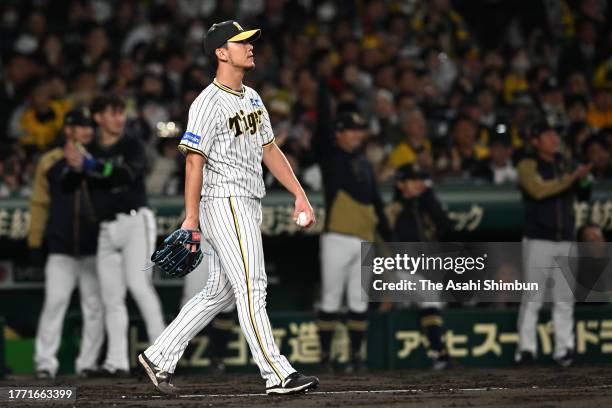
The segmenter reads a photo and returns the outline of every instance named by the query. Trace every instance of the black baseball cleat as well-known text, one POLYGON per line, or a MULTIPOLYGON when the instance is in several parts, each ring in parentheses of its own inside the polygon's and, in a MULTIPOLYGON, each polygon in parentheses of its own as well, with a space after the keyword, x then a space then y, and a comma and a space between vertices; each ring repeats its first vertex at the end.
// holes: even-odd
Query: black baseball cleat
POLYGON ((266 394, 271 395, 288 395, 292 394, 303 393, 316 388, 319 384, 318 378, 313 376, 305 376, 297 372, 295 372, 290 375, 280 384, 270 387, 266 389, 266 394))
POLYGON ((179 390, 170 382, 173 375, 157 367, 142 353, 138 355, 138 360, 147 375, 155 387, 157 391, 165 395, 174 396, 178 396, 179 390))
POLYGON ((515 356, 515 362, 520 365, 524 366, 528 366, 536 364, 535 363, 535 357, 533 353, 529 351, 520 351, 520 353, 515 356))
POLYGON ((55 377, 50 371, 46 370, 38 370, 36 373, 36 379, 43 380, 45 380, 54 379, 55 377))
POLYGON ((450 362, 450 358, 447 353, 442 353, 432 358, 432 367, 431 365, 432 370, 437 371, 445 370, 445 369, 449 368, 451 361, 450 362))
POLYGON ((567 351, 565 355, 559 358, 555 358, 555 362, 560 365, 560 366, 565 368, 569 367, 573 364, 574 358, 574 351, 571 349, 567 351))

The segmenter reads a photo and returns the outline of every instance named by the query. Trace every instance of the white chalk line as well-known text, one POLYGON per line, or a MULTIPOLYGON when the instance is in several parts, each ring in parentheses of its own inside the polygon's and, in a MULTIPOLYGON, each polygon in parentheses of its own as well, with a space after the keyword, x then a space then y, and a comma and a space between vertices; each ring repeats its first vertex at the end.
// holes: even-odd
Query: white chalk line
MULTIPOLYGON (((426 392, 425 390, 419 389, 392 389, 390 390, 356 390, 334 391, 314 391, 306 392, 305 395, 331 395, 354 394, 372 394, 395 393, 409 393, 413 394, 426 392)), ((262 393, 247 393, 243 394, 184 394, 177 396, 180 398, 232 398, 236 397, 241 398, 268 396, 268 394, 262 393)), ((503 390, 508 389, 503 387, 485 387, 483 388, 456 388, 436 390, 429 390, 427 391, 444 392, 467 391, 480 391, 503 390)), ((157 395, 152 395, 151 398, 166 398, 165 396, 157 395)), ((129 396, 122 395, 122 398, 129 398, 129 396)))
MULTIPOLYGON (((356 390, 334 391, 316 391, 306 392, 305 395, 331 395, 364 394, 372 394, 399 393, 408 394, 444 392, 475 392, 498 391, 509 390, 512 388, 502 387, 482 387, 480 388, 460 388, 438 389, 425 390, 421 389, 402 389, 380 390, 356 390)), ((244 394, 187 394, 179 395, 178 398, 239 398, 264 397, 269 397, 269 395, 264 393, 246 393, 244 394)), ((131 396, 121 395, 122 399, 128 399, 161 398, 168 398, 165 396, 158 395, 144 396, 131 396)), ((592 386, 578 387, 579 388, 590 388, 595 389, 608 388, 612 388, 612 385, 596 385, 592 386)), ((541 389, 541 387, 533 386, 529 389, 541 389)))

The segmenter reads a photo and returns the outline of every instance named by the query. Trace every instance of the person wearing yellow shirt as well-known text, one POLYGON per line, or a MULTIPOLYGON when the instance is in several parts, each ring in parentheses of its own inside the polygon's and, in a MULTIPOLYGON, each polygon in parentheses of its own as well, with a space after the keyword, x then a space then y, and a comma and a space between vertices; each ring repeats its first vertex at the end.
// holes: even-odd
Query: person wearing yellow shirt
POLYGON ((388 158, 388 166, 394 169, 397 169, 407 164, 417 163, 425 168, 431 168, 431 144, 426 135, 427 130, 425 117, 420 109, 414 109, 403 115, 400 125, 400 129, 405 136, 403 141, 401 142, 393 149, 388 158))
POLYGON ((596 129, 600 129, 612 126, 612 89, 604 87, 597 87, 593 97, 593 103, 587 112, 586 122, 589 126, 596 129))
POLYGON ((54 141, 62 126, 65 113, 69 110, 71 106, 70 102, 63 100, 52 100, 50 94, 51 91, 49 82, 42 79, 35 83, 30 94, 30 106, 23 113, 20 120, 20 126, 22 130, 22 134, 19 138, 19 143, 25 146, 32 146, 40 150, 45 150, 54 141))

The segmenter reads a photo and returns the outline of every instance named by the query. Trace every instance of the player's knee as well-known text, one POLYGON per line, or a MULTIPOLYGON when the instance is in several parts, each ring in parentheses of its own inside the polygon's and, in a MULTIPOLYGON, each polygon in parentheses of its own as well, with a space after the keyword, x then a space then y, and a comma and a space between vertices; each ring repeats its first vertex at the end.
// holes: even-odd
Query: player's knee
POLYGON ((103 315, 104 305, 101 299, 95 298, 97 299, 89 299, 85 301, 81 302, 81 307, 84 318, 97 318, 103 315))
POLYGON ((139 286, 135 287, 130 287, 129 289, 131 294, 133 298, 139 302, 145 300, 143 301, 147 301, 156 294, 155 293, 153 289, 149 287, 143 286, 139 286))
POLYGON ((45 307, 48 311, 57 312, 67 307, 71 297, 71 293, 59 293, 48 296, 45 300, 45 307))

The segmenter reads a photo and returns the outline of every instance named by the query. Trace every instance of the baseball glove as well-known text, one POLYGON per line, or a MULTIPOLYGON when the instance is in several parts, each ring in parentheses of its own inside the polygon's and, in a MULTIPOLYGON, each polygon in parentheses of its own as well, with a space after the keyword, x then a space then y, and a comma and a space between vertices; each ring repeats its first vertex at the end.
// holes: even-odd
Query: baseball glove
POLYGON ((154 253, 151 257, 151 261, 160 267, 168 276, 175 277, 183 277, 195 269, 202 261, 203 255, 200 249, 200 231, 179 229, 171 233, 154 253), (193 252, 184 245, 193 244, 197 246, 197 250, 193 252))

